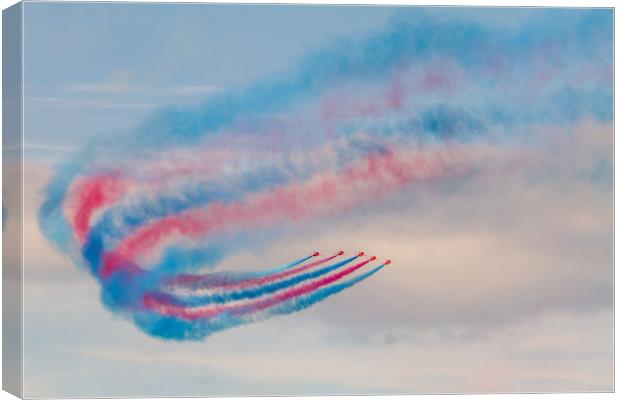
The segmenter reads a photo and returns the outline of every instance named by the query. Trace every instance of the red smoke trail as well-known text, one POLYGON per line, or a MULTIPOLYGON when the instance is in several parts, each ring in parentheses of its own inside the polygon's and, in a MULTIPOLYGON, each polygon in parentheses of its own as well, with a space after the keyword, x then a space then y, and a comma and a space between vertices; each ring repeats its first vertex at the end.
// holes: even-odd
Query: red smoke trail
MULTIPOLYGON (((83 244, 90 229, 93 215, 108 206, 112 205, 125 195, 130 186, 130 182, 136 184, 135 179, 129 179, 119 171, 112 171, 83 177, 77 180, 70 190, 70 202, 73 206, 74 210, 69 218, 79 241, 83 244)), ((198 175, 203 178, 207 176, 216 176, 221 170, 221 165, 225 157, 217 152, 213 152, 202 158, 200 163, 193 163, 176 160, 170 165, 162 165, 156 161, 147 162, 145 166, 141 164, 127 166, 129 170, 142 176, 139 180, 154 184, 155 188, 185 176, 198 175)), ((233 154, 227 151, 226 156, 233 159, 233 154)), ((187 152, 187 157, 190 158, 191 154, 187 152)), ((186 153, 180 153, 179 158, 186 153)))
POLYGON ((301 266, 264 276, 242 279, 244 280, 231 280, 231 277, 225 276, 220 276, 216 278, 208 275, 185 275, 177 278, 170 283, 171 286, 182 285, 184 284, 192 288, 206 287, 228 288, 241 289, 273 282, 302 272, 316 266, 329 262, 340 255, 336 254, 301 266))
POLYGON ((275 274, 246 280, 242 281, 237 284, 233 283, 234 284, 224 285, 224 287, 234 287, 234 289, 241 289, 246 288, 252 286, 256 286, 269 283, 291 276, 309 269, 313 267, 321 265, 335 259, 339 255, 333 255, 317 261, 275 274))
POLYGON ((372 260, 368 259, 338 272, 304 285, 287 290, 264 299, 244 304, 216 306, 203 309, 191 309, 162 303, 151 296, 144 296, 143 303, 145 308, 156 311, 164 315, 177 317, 189 320, 194 320, 202 318, 212 318, 224 313, 239 315, 258 312, 288 300, 308 294, 322 287, 333 283, 363 267, 372 260))
POLYGON ((309 181, 280 187, 265 192, 249 195, 245 201, 228 204, 214 203, 205 208, 189 210, 180 214, 163 218, 141 228, 121 242, 116 250, 104 255, 102 276, 106 277, 118 268, 131 261, 138 255, 157 247, 160 243, 172 235, 193 238, 201 238, 220 231, 254 227, 263 224, 272 225, 305 218, 323 215, 336 211, 345 211, 360 202, 392 191, 398 187, 413 181, 426 181, 447 173, 448 169, 447 159, 454 163, 455 154, 446 155, 446 150, 440 151, 435 150, 411 155, 404 154, 399 157, 392 152, 369 155, 360 166, 351 167, 341 174, 328 174, 314 178, 309 181))
POLYGON ((119 177, 119 173, 109 173, 107 174, 95 175, 78 183, 75 189, 75 197, 77 197, 77 204, 75 214, 73 215, 72 222, 77 237, 80 242, 84 242, 88 233, 92 216, 100 209, 117 201, 125 189, 125 184, 119 177))

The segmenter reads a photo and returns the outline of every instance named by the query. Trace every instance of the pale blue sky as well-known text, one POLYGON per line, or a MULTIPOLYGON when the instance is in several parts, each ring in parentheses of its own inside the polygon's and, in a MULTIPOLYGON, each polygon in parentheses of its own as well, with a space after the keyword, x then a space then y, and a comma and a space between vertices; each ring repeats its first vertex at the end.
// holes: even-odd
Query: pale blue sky
POLYGON ((160 105, 200 101, 214 91, 242 85, 286 69, 303 55, 347 34, 364 32, 382 27, 394 13, 394 9, 378 7, 252 6, 224 5, 112 4, 26 3, 25 48, 26 143, 65 146, 77 146, 93 135, 107 135, 135 126, 144 114, 160 105))
POLYGON ((391 19, 399 16, 424 12, 440 18, 475 19, 491 24, 511 25, 524 20, 534 9, 466 9, 364 6, 309 6, 186 4, 74 3, 26 2, 25 7, 25 96, 26 106, 25 141, 29 146, 26 152, 33 160, 46 161, 53 157, 62 157, 62 149, 54 146, 78 147, 94 136, 114 134, 135 127, 144 115, 161 105, 199 102, 213 92, 242 86, 263 77, 274 75, 291 67, 302 57, 340 38, 379 30, 391 19))

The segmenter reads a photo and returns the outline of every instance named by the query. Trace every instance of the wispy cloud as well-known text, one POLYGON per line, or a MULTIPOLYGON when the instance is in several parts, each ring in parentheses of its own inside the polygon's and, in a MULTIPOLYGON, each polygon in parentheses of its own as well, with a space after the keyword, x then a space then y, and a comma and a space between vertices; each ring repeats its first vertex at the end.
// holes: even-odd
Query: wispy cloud
POLYGON ((44 103, 50 106, 62 108, 74 108, 87 109, 91 108, 100 109, 125 109, 129 108, 138 109, 152 109, 158 106, 154 103, 137 103, 115 102, 111 102, 97 101, 73 98, 55 97, 31 97, 25 99, 26 103, 30 102, 39 103, 44 103))
POLYGON ((155 87, 118 83, 84 83, 82 84, 71 84, 64 87, 62 91, 66 93, 66 96, 44 96, 26 97, 24 102, 34 104, 44 104, 50 107, 66 109, 98 109, 125 110, 129 109, 136 110, 152 110, 167 102, 172 98, 194 96, 205 97, 217 92, 218 88, 211 85, 182 85, 163 87, 155 87), (143 99, 149 99, 149 101, 138 101, 143 99))
POLYGON ((113 94, 130 93, 144 93, 164 95, 187 95, 196 94, 205 95, 212 94, 218 91, 217 86, 205 84, 188 85, 158 86, 159 87, 145 85, 141 85, 121 83, 109 83, 103 82, 101 83, 73 83, 65 86, 64 90, 69 92, 88 93, 113 94))
POLYGON ((27 143, 23 146, 25 150, 38 150, 49 151, 64 152, 68 152, 72 151, 76 148, 72 146, 55 145, 36 143, 27 143))
POLYGON ((65 89, 68 91, 79 92, 88 92, 111 93, 120 93, 135 90, 136 87, 131 85, 119 83, 82 83, 80 84, 71 84, 67 85, 65 89))
POLYGON ((211 94, 215 93, 219 90, 216 86, 210 85, 182 85, 180 86, 175 86, 163 89, 164 92, 175 94, 199 94, 203 95, 206 94, 211 94))

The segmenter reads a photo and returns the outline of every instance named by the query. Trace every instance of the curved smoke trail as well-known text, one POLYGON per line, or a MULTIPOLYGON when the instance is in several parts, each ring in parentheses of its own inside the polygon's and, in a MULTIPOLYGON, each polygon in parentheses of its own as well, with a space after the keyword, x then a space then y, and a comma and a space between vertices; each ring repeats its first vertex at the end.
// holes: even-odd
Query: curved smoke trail
POLYGON ((385 31, 340 42, 308 57, 287 72, 257 82, 244 89, 216 94, 197 107, 163 109, 149 116, 130 137, 113 141, 102 139, 92 143, 59 168, 46 189, 46 198, 39 211, 40 228, 52 243, 93 274, 102 287, 102 300, 110 309, 134 321, 143 331, 161 338, 199 340, 219 330, 301 310, 358 283, 382 269, 384 264, 368 266, 369 258, 350 265, 356 257, 301 258, 286 265, 262 271, 204 271, 240 249, 285 241, 286 235, 315 221, 325 221, 369 204, 382 204, 400 190, 465 176, 490 167, 490 161, 500 159, 508 162, 520 152, 539 146, 529 133, 534 127, 555 126, 570 136, 570 126, 582 118, 609 121, 612 117, 612 15, 604 10, 541 10, 519 28, 493 27, 475 22, 439 21, 428 16, 408 15, 395 19, 385 31))

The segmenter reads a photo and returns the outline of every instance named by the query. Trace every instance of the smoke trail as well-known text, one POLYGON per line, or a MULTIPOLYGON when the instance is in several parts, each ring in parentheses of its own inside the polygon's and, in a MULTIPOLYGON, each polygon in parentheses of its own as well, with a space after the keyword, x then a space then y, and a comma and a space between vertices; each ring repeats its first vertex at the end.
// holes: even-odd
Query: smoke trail
MULTIPOLYGON (((182 298, 166 296, 152 296, 160 299, 164 298, 168 302, 174 305, 193 307, 215 304, 227 303, 236 301, 255 298, 280 291, 329 273, 349 263, 357 258, 357 255, 323 268, 311 272, 300 274, 305 269, 300 269, 294 277, 288 279, 276 276, 263 283, 256 284, 255 280, 242 281, 233 286, 224 286, 224 291, 203 295, 197 294, 187 298, 182 298)), ((310 263, 308 268, 318 265, 318 263, 310 263)), ((367 262, 360 264, 364 266, 367 262)), ((197 290, 194 286, 192 289, 197 290)))
POLYGON ((297 261, 284 266, 261 272, 250 274, 246 273, 242 275, 220 274, 187 275, 178 277, 178 278, 169 283, 172 288, 176 285, 188 287, 193 289, 218 287, 240 289, 263 284, 270 283, 297 274, 306 270, 333 260, 338 255, 333 255, 297 268, 294 267, 310 259, 312 256, 305 257, 297 261))
POLYGON ((308 295, 291 299, 278 306, 276 306, 269 310, 267 314, 270 316, 281 314, 288 314, 300 311, 328 298, 370 277, 385 267, 386 265, 382 264, 347 281, 321 288, 308 295))
POLYGON ((241 315, 234 315, 227 313, 222 314, 214 318, 192 319, 185 319, 174 316, 163 316, 159 313, 147 312, 139 312, 133 315, 136 324, 144 331, 154 336, 177 340, 200 340, 212 333, 263 320, 279 315, 286 315, 301 311, 366 279, 370 277, 386 266, 381 265, 348 280, 324 287, 308 295, 286 301, 258 313, 241 315))
POLYGON ((457 168, 461 166, 462 153, 451 152, 449 158, 444 151, 412 155, 388 153, 368 156, 360 166, 351 167, 342 173, 319 176, 307 183, 279 187, 273 191, 258 193, 247 198, 244 202, 227 204, 215 203, 206 208, 200 208, 176 215, 164 218, 143 227, 119 243, 116 250, 103 255, 103 266, 101 273, 105 278, 125 263, 140 254, 162 245, 162 242, 172 235, 179 235, 191 238, 208 236, 220 231, 233 229, 237 224, 247 228, 256 225, 271 225, 284 222, 291 219, 301 219, 330 212, 346 210, 363 201, 365 197, 376 197, 378 193, 386 193, 412 181, 425 181, 439 175, 448 175, 446 159, 457 168), (349 193, 356 194, 352 198, 349 193), (312 204, 312 208, 305 205, 312 204))
MULTIPOLYGON (((271 269, 261 271, 238 273, 229 272, 223 273, 212 273, 200 275, 180 274, 165 284, 170 287, 181 286, 192 288, 206 288, 239 284, 245 281, 254 281, 266 277, 276 275, 289 270, 311 259, 314 255, 310 255, 301 258, 293 262, 271 269)), ((314 263, 305 265, 304 269, 314 265, 314 263)), ((326 262, 328 259, 324 259, 319 262, 326 262)))
MULTIPOLYGON (((176 316, 185 319, 214 318, 221 314, 226 313, 234 316, 259 312, 276 305, 297 297, 307 295, 356 271, 370 262, 372 260, 365 260, 343 270, 312 282, 293 288, 276 292, 279 290, 288 288, 291 285, 285 285, 281 287, 268 289, 257 295, 271 295, 264 298, 246 303, 218 305, 207 307, 202 306, 211 304, 211 302, 197 304, 183 305, 170 304, 166 299, 159 299, 151 297, 145 297, 145 306, 148 308, 154 308, 162 314, 176 316)), ((327 272, 332 272, 335 268, 332 268, 328 271, 323 271, 319 276, 327 272)), ((257 296, 252 295, 246 297, 250 299, 257 296)), ((311 278, 306 276, 302 281, 311 278)), ((242 297, 234 299, 238 301, 242 297)))

